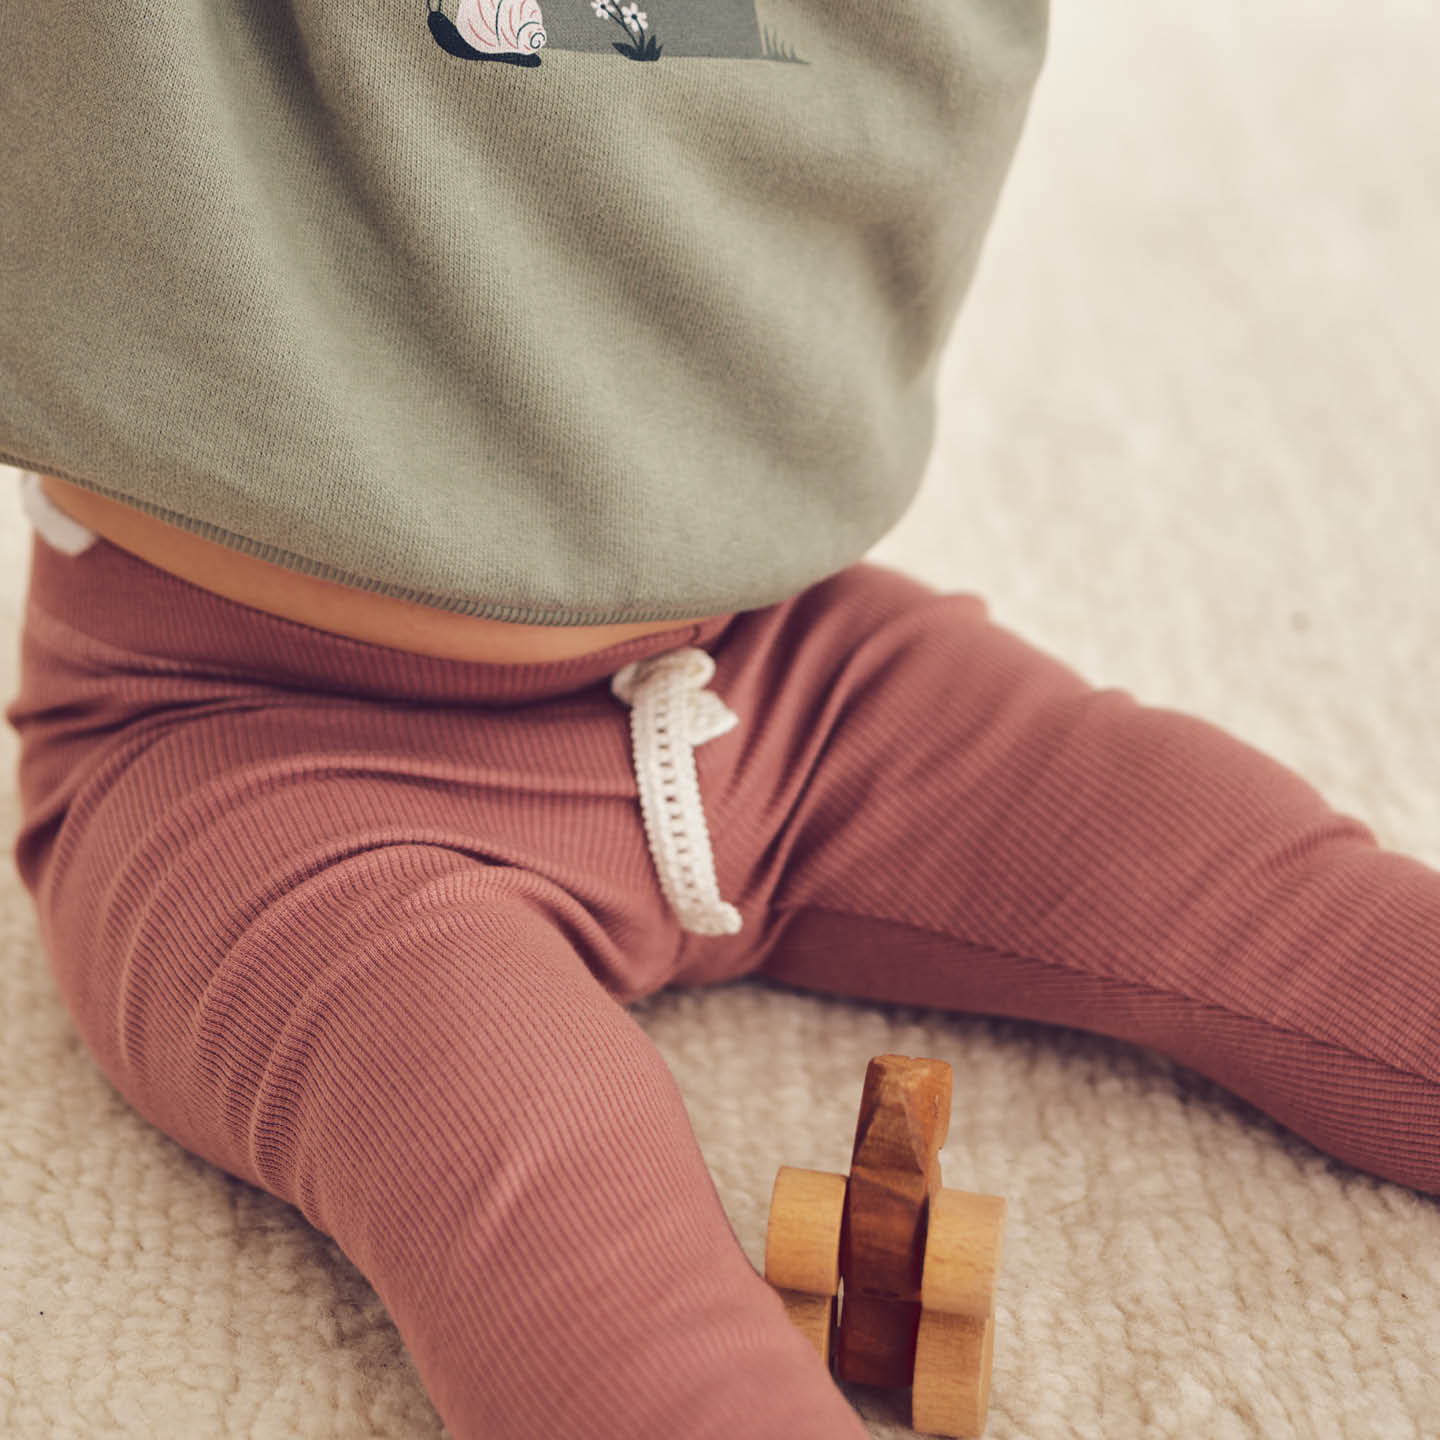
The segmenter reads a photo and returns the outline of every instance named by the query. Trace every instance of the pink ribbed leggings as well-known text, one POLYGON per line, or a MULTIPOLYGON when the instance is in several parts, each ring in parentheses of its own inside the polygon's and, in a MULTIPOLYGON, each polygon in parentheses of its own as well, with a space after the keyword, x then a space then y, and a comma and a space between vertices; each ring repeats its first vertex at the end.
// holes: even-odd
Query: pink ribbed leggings
POLYGON ((103 541, 73 558, 35 540, 19 692, 5 713, 20 735, 23 826, 14 850, 64 1002, 96 1062, 140 1113, 194 1153, 292 1203, 340 1245, 379 1292, 456 1440, 861 1440, 865 1429, 734 1238, 667 1067, 625 1006, 673 982, 702 986, 757 974, 808 990, 1078 1026, 1155 1048, 1230 1088, 1335 1157, 1405 1185, 1440 1193, 1440 872, 1391 851, 1282 765, 1204 721, 1096 687, 991 621, 983 603, 862 562, 782 603, 559 662, 504 666, 442 661, 332 635, 211 595, 103 541), (627 709, 608 682, 625 663, 684 645, 714 656, 711 686, 740 722, 694 750, 719 892, 744 918, 733 935, 682 931, 661 892, 641 815, 627 709))

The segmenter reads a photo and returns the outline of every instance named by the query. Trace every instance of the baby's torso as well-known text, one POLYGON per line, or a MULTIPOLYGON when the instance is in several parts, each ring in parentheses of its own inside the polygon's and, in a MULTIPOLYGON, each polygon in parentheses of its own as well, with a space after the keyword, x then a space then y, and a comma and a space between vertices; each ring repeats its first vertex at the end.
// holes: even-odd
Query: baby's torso
POLYGON ((309 576, 213 542, 133 508, 46 474, 40 486, 49 500, 72 518, 106 540, 191 583, 235 601, 307 625, 355 639, 446 659, 495 663, 518 663, 564 659, 596 651, 638 636, 685 628, 709 617, 587 626, 550 626, 518 624, 456 614, 309 576))

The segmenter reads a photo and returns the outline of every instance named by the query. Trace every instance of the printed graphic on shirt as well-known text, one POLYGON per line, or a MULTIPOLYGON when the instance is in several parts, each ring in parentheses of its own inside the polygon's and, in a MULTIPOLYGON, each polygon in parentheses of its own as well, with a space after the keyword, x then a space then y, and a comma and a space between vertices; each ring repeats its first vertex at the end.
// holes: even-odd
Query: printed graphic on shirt
POLYGON ((466 60, 489 60, 526 67, 539 66, 542 48, 608 53, 613 52, 629 60, 654 61, 666 55, 765 59, 806 64, 758 23, 755 0, 643 0, 639 3, 623 3, 619 0, 544 0, 544 14, 539 0, 427 0, 429 30, 438 45, 449 55, 466 60))

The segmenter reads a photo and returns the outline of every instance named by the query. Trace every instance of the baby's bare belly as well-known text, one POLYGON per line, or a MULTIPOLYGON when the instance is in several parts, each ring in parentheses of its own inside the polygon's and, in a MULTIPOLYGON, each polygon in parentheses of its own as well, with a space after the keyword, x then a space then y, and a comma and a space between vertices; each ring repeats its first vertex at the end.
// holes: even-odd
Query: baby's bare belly
POLYGON ((230 548, 47 474, 42 479, 42 490, 57 507, 108 541, 189 582, 230 599, 303 624, 359 640, 446 659, 506 663, 565 659, 602 649, 637 636, 687 628, 703 618, 581 626, 538 626, 459 615, 302 574, 230 548))

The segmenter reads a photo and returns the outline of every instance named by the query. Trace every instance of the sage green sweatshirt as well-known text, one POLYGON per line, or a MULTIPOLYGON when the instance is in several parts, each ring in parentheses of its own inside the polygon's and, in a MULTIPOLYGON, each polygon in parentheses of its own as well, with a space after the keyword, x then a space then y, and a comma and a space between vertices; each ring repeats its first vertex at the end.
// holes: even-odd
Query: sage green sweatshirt
POLYGON ((0 460, 60 476, 232 548, 309 574, 451 611, 515 622, 574 625, 696 617, 776 603, 856 561, 896 523, 914 498, 933 442, 935 371, 1010 164, 1045 47, 1048 0, 373 0, 108 0, 104 5, 6 3, 0 16, 0 460))

